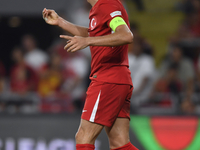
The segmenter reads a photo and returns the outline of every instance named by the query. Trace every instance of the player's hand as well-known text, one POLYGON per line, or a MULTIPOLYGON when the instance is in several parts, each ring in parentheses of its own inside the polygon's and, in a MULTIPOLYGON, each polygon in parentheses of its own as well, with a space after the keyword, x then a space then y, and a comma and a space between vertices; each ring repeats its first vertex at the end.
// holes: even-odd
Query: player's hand
POLYGON ((75 52, 82 49, 86 48, 88 45, 87 37, 74 36, 74 37, 69 36, 65 35, 60 35, 60 39, 61 38, 68 40, 66 46, 63 48, 68 51, 66 52, 75 52))
POLYGON ((47 23, 51 25, 58 25, 59 19, 59 17, 57 13, 53 10, 48 9, 44 8, 43 13, 42 11, 43 17, 46 22, 47 23))

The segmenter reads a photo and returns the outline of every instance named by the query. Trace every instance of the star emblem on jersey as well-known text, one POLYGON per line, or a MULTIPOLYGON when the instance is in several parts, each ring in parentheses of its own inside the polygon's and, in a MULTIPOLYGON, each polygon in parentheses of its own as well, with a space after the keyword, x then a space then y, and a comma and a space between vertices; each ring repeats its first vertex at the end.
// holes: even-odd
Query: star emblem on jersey
POLYGON ((97 20, 95 16, 94 18, 91 19, 91 23, 90 24, 91 30, 95 30, 93 29, 95 28, 97 24, 97 20))

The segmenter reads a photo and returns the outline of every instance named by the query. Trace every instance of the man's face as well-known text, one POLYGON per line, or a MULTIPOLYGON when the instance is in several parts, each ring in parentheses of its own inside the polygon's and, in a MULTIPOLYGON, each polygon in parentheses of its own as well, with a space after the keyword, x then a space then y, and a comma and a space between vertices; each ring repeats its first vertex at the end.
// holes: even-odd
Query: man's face
POLYGON ((28 35, 27 35, 23 37, 22 42, 23 47, 27 50, 31 50, 35 48, 36 47, 36 43, 33 37, 32 37, 28 35))
POLYGON ((178 62, 181 60, 182 56, 182 52, 180 48, 175 48, 172 53, 172 57, 173 61, 178 62))
POLYGON ((20 49, 16 48, 15 50, 14 48, 12 55, 12 59, 16 62, 21 62, 19 61, 23 60, 23 55, 20 49))

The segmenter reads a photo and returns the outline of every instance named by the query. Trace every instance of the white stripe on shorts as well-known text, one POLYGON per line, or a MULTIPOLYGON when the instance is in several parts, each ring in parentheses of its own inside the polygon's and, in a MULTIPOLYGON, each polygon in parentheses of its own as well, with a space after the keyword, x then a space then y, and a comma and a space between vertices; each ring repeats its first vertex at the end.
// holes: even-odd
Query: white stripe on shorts
POLYGON ((94 107, 90 118, 90 122, 94 122, 94 121, 98 107, 99 102, 101 93, 101 91, 100 91, 97 99, 94 107))

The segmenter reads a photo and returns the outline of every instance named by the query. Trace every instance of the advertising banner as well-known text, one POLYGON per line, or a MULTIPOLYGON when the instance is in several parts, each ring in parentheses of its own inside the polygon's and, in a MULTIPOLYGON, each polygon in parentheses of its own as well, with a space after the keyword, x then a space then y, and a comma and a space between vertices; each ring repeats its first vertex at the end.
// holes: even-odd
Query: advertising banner
MULTIPOLYGON (((75 150, 75 135, 79 126, 80 116, 71 116, 71 117, 63 115, 49 115, 27 116, 19 116, 13 115, 15 116, 0 116, 0 150, 75 150)), ((95 144, 95 150, 109 150, 108 139, 104 130, 99 136, 95 144)))
MULTIPOLYGON (((80 116, 56 115, 41 115, 31 116, 27 115, 19 116, 13 115, 15 116, 0 116, 0 150, 75 150, 75 135, 79 125, 80 120, 80 116)), ((141 150, 200 150, 200 119, 196 117, 165 117, 131 116, 130 129, 130 137, 131 141, 135 146, 141 150)), ((99 136, 95 144, 95 150, 109 150, 108 139, 104 130, 99 136)))

